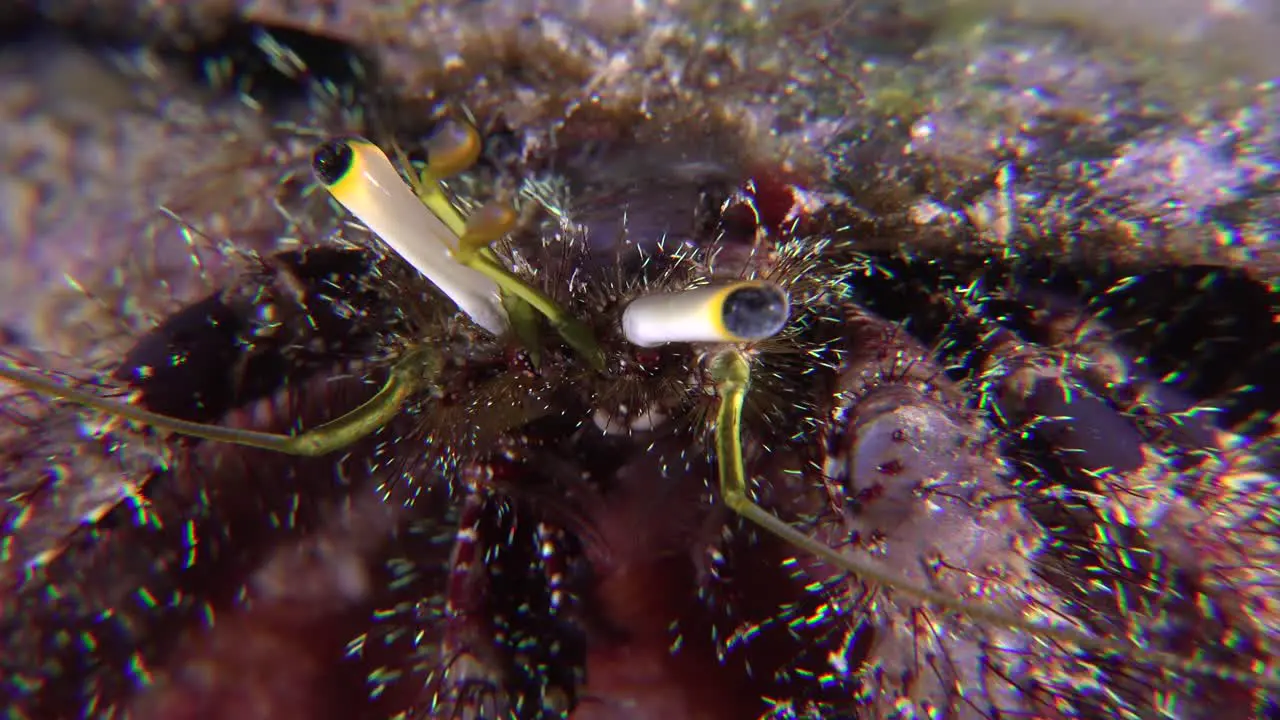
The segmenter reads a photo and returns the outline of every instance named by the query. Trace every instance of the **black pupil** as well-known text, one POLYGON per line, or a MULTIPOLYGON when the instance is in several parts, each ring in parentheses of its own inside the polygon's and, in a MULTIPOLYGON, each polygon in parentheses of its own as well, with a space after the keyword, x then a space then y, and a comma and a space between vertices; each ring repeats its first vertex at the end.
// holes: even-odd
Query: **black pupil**
POLYGON ((313 156, 313 170, 322 183, 326 185, 331 185, 339 181, 349 169, 353 160, 353 152, 349 143, 344 140, 335 140, 323 144, 316 149, 313 156))
POLYGON ((784 293, 773 287, 746 287, 731 292, 724 302, 722 313, 725 328, 740 338, 753 339, 765 338, 776 334, 786 322, 789 312, 788 302, 784 293))

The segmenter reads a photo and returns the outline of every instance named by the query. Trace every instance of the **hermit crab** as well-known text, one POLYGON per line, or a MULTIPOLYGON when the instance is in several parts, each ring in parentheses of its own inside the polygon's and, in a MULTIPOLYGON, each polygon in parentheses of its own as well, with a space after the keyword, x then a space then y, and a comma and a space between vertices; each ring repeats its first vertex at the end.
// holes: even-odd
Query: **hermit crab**
POLYGON ((483 145, 470 124, 446 121, 426 143, 425 168, 358 137, 324 140, 313 153, 315 180, 358 222, 327 243, 262 258, 240 281, 174 314, 133 346, 109 377, 89 383, 54 376, 10 359, 0 373, 16 390, 7 405, 3 565, 4 700, 18 717, 203 713, 242 717, 601 718, 757 718, 1253 717, 1271 711, 1280 618, 1273 457, 1223 426, 1212 411, 1164 382, 1094 313, 1052 287, 1000 282, 997 273, 937 274, 925 292, 835 221, 815 226, 760 209, 764 183, 730 197, 707 232, 692 238, 600 237, 533 187, 518 198, 532 225, 507 200, 454 198, 442 183, 474 165, 483 145), (344 497, 354 527, 372 511, 396 530, 365 549, 374 571, 320 544, 298 563, 326 559, 353 601, 334 608, 312 603, 306 587, 218 585, 231 569, 261 564, 262 537, 305 536, 323 512, 319 500, 344 497), (217 642, 190 663, 174 662, 175 632, 197 618, 213 637, 225 626, 255 621, 313 651, 302 660, 254 665, 224 678, 217 642), (293 695, 263 689, 275 678, 305 678, 293 695), (74 449, 46 444, 55 427, 74 449), (259 607, 257 619, 236 618, 238 606, 259 607))

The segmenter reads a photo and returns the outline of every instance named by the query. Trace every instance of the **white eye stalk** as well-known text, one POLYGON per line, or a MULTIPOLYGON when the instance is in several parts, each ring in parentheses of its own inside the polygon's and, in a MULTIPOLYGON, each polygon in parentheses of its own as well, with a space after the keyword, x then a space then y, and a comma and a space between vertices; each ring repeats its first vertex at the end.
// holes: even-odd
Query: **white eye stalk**
POLYGON ((776 284, 760 281, 745 281, 726 285, 701 287, 674 293, 657 293, 639 298, 629 304, 622 314, 623 333, 629 342, 642 347, 650 347, 671 343, 738 343, 759 341, 772 337, 784 328, 789 317, 789 295, 776 284))
POLYGON ((434 284, 480 327, 495 335, 502 335, 510 325, 496 282, 481 273, 458 262, 453 255, 459 245, 459 236, 426 206, 405 182, 385 154, 376 146, 364 140, 348 139, 324 143, 313 155, 313 169, 318 179, 335 198, 383 241, 434 284))

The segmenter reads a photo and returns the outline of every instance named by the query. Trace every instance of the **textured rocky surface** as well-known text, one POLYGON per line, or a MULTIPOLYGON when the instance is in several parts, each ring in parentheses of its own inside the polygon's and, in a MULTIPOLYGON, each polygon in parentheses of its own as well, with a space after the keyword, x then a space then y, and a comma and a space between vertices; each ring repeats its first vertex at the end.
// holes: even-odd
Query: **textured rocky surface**
MULTIPOLYGON (((183 47, 214 60, 221 46, 252 44, 248 29, 228 29, 232 13, 353 43, 378 62, 383 88, 429 113, 438 99, 466 103, 478 116, 526 135, 526 152, 540 142, 573 148, 576 133, 589 135, 597 145, 665 124, 692 134, 708 118, 722 126, 706 133, 720 142, 688 165, 741 163, 743 153, 792 161, 911 210, 922 248, 953 246, 955 224, 982 226, 991 251, 1045 245, 1082 256, 1241 265, 1266 278, 1276 274, 1276 179, 1280 169, 1276 59, 1253 45, 1275 25, 1275 8, 1266 3, 1109 3, 1105 18, 1087 3, 859 3, 633 3, 522 2, 365 4, 256 2, 232 9, 227 3, 50 2, 38 4, 41 28, 56 24, 116 45, 111 57, 49 34, 7 42, 3 54, 3 166, 20 170, 4 179, 4 239, 36 265, 5 269, 5 288, 20 295, 67 272, 82 282, 137 248, 124 239, 150 232, 160 266, 185 263, 186 248, 155 210, 163 204, 214 238, 261 246, 276 229, 268 212, 276 173, 254 171, 305 153, 306 143, 284 140, 267 128, 284 114, 329 132, 345 123, 274 107, 265 115, 195 84, 200 68, 172 60, 183 47), (1229 67, 1211 62, 1214 51, 1238 53, 1229 67), (132 47, 139 40, 163 55, 143 58, 132 47), (198 212, 205 201, 222 209, 216 218, 198 212)), ((9 332, 30 333, 39 321, 26 309, 3 319, 9 332)), ((54 299, 45 299, 60 318, 67 310, 54 299)))

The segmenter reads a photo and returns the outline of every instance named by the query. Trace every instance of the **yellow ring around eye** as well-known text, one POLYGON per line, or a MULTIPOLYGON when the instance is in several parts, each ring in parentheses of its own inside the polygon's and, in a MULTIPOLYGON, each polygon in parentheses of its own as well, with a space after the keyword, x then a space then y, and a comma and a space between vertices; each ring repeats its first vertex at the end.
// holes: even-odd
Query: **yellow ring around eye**
POLYGON ((349 172, 354 160, 354 155, 351 144, 354 140, 346 139, 335 139, 321 144, 313 151, 312 162, 312 169, 318 180, 327 188, 339 183, 349 172))
POLYGON ((359 138, 347 138, 327 142, 318 147, 313 154, 313 169, 317 178, 336 199, 345 206, 358 205, 367 196, 368 184, 403 183, 387 156, 376 145, 359 138))
POLYGON ((676 342, 705 343, 737 343, 763 340, 780 332, 789 318, 789 298, 786 292, 776 284, 763 281, 744 281, 725 285, 708 286, 672 293, 657 293, 636 299, 624 310, 622 318, 623 331, 628 341, 640 346, 647 347, 676 342))
POLYGON ((757 281, 746 281, 722 288, 709 308, 712 315, 711 319, 719 333, 735 342, 748 342, 766 339, 780 332, 789 318, 789 296, 778 285, 757 281))

